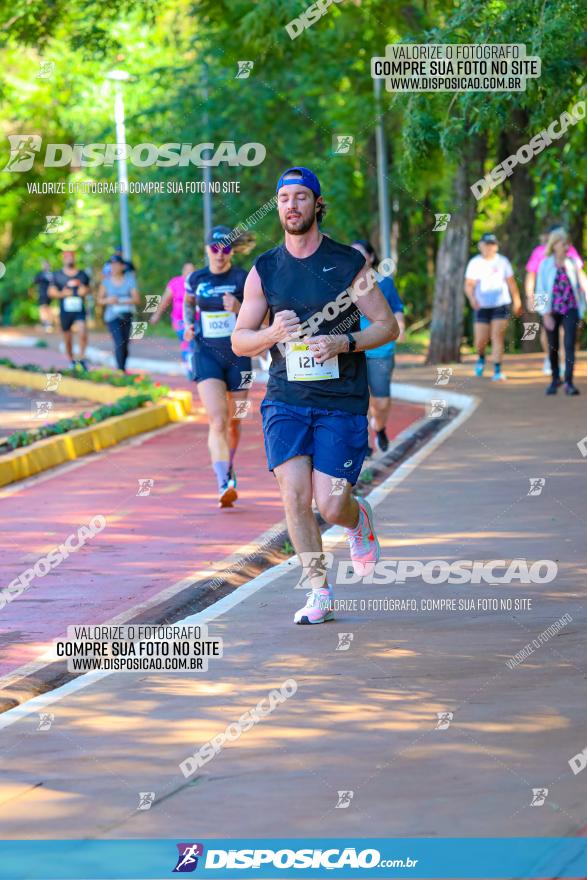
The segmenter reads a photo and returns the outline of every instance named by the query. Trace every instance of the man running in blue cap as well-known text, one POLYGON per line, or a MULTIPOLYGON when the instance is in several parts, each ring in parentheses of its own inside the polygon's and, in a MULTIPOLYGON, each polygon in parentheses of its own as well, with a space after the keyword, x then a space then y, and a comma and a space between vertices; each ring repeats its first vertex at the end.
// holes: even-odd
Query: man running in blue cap
MULTIPOLYGON (((270 347, 272 359, 266 395, 261 408, 269 469, 273 471, 279 482, 290 536, 301 561, 323 558, 321 535, 312 511, 312 497, 326 521, 346 528, 352 563, 360 576, 368 573, 379 559, 380 551, 369 503, 352 495, 368 447, 367 416, 369 398, 365 352, 398 337, 398 324, 359 251, 324 236, 318 226, 325 212, 319 181, 309 169, 300 166, 287 169, 277 183, 277 208, 285 236, 285 243, 261 255, 246 279, 243 302, 232 338, 233 351, 240 356, 257 356, 270 347), (361 312, 372 322, 365 330, 358 329, 361 312), (270 325, 261 329, 268 312, 270 325)), ((333 617, 333 593, 323 565, 309 564, 307 603, 293 616, 296 624, 319 624, 333 617)))

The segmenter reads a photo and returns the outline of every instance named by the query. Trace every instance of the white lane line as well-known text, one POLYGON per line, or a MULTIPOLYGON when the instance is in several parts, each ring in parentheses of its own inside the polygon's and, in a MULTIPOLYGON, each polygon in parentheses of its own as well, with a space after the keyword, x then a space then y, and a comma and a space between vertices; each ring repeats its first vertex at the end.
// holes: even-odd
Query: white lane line
MULTIPOLYGON (((479 399, 471 396, 443 393, 444 398, 453 403, 459 398, 463 407, 459 415, 442 429, 424 446, 402 464, 380 485, 367 496, 372 507, 378 506, 390 492, 411 474, 415 468, 433 452, 472 415, 479 404, 479 399)), ((291 558, 269 569, 202 611, 178 621, 174 625, 183 626, 207 623, 223 615, 255 593, 293 568, 299 566, 298 558, 291 558)), ((42 694, 0 714, 0 729, 6 728, 19 720, 43 709, 47 706, 83 689, 112 674, 112 671, 86 673, 46 694, 42 694)), ((334 525, 323 534, 323 541, 336 545, 345 537, 344 529, 334 525)), ((424 391, 429 393, 418 402, 432 399, 437 392, 417 386, 402 386, 401 392, 420 396, 424 391)), ((394 387, 399 391, 399 383, 394 387)), ((403 399, 411 399, 398 394, 403 399)))
MULTIPOLYGON (((48 706, 95 683, 112 674, 112 671, 86 673, 50 692, 37 696, 14 708, 0 714, 0 729, 4 729, 19 720, 31 714, 38 713, 48 706)), ((242 586, 207 609, 185 619, 187 621, 209 622, 225 613, 237 604, 250 596, 292 567, 291 561, 287 560, 270 569, 242 586)), ((179 621, 173 625, 182 625, 185 621, 179 621)))
MULTIPOLYGON (((188 575, 144 601, 129 608, 114 617, 100 623, 101 626, 111 626, 120 625, 169 599, 197 582, 214 580, 215 572, 224 575, 236 572, 245 567, 247 559, 269 543, 276 533, 285 530, 286 524, 284 519, 276 526, 263 533, 256 539, 238 548, 233 554, 203 569, 195 570, 188 575)), ((22 678, 33 674, 57 659, 53 645, 36 658, 1 677, 0 678, 0 689, 6 689, 22 678)))

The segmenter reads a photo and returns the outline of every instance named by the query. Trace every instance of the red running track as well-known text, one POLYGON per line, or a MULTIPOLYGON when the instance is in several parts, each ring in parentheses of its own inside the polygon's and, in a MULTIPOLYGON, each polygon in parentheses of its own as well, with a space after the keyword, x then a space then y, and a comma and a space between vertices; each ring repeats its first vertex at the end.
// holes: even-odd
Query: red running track
MULTIPOLYGON (((44 577, 32 579, 29 589, 0 610, 0 677, 38 658, 69 625, 100 624, 147 600, 181 580, 229 556, 284 519, 276 481, 267 470, 258 410, 264 389, 253 390, 251 413, 243 423, 243 434, 236 460, 239 500, 233 509, 218 510, 216 482, 208 460, 206 425, 201 411, 196 411, 196 420, 157 432, 146 439, 136 438, 109 451, 51 471, 15 490, 13 485, 1 491, 5 539, 1 586, 4 586, 99 513, 107 519, 107 527, 44 577), (154 481, 149 495, 137 496, 140 479, 154 481)), ((422 406, 394 402, 388 431, 393 437, 424 415, 422 406)), ((181 380, 172 380, 173 387, 196 387, 181 380)), ((193 409, 198 409, 197 393, 193 409)))

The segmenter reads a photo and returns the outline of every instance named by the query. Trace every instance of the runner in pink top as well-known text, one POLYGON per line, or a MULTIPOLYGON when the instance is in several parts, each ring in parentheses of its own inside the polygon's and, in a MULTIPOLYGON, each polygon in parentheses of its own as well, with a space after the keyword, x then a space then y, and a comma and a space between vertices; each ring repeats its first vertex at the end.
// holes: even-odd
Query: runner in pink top
POLYGON ((177 331, 183 328, 183 301, 185 290, 185 277, 182 275, 172 277, 168 283, 167 287, 171 290, 172 294, 171 321, 173 329, 177 331))
MULTIPOLYGON (((538 271, 539 265, 545 257, 546 244, 541 244, 534 248, 526 265, 526 271, 535 275, 538 271)), ((566 254, 577 262, 582 269, 583 262, 580 256, 572 244, 570 246, 566 254)))
POLYGON ((185 291, 185 280, 195 269, 194 263, 188 262, 183 266, 181 275, 172 277, 167 284, 159 305, 150 320, 153 325, 157 323, 167 308, 171 303, 171 324, 180 341, 182 360, 187 377, 191 376, 190 356, 192 348, 192 343, 183 340, 183 302, 185 291))

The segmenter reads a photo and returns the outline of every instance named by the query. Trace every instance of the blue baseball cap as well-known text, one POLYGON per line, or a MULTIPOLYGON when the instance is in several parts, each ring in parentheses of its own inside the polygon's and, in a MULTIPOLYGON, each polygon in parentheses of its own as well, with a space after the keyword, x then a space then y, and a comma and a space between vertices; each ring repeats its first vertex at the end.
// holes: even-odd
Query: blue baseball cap
POLYGON ((232 230, 226 226, 219 225, 212 228, 206 237, 205 244, 209 246, 217 243, 230 244, 229 236, 231 235, 232 230), (228 237, 229 241, 225 242, 228 237))
POLYGON ((296 166, 288 169, 281 175, 277 183, 276 192, 283 186, 293 184, 302 185, 308 188, 318 197, 321 195, 321 189, 319 181, 316 175, 310 169, 300 166, 296 166), (302 177, 287 178, 293 172, 297 172, 302 177))

